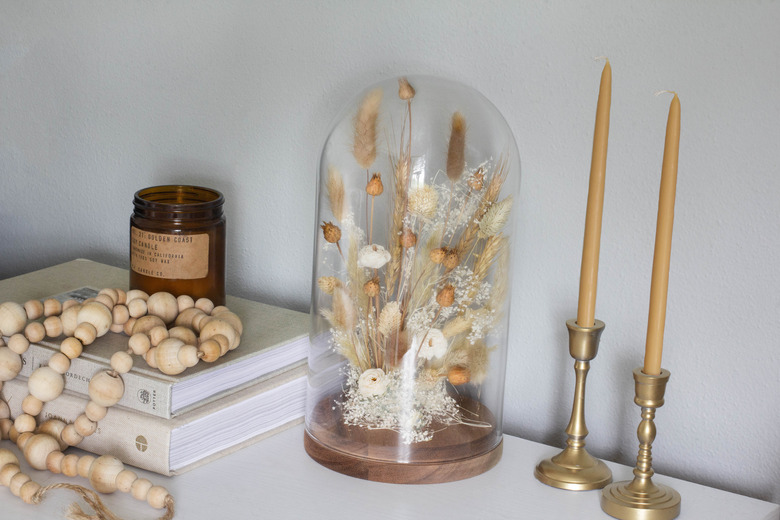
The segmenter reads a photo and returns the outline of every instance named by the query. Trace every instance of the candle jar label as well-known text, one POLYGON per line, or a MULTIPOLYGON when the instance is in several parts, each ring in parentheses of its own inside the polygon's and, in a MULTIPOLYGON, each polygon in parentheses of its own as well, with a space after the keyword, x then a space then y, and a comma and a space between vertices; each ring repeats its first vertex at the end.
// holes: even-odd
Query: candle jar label
POLYGON ((209 241, 209 234, 189 234, 191 235, 156 233, 142 230, 131 226, 131 268, 134 272, 147 276, 157 278, 190 280, 203 278, 208 275, 209 241))

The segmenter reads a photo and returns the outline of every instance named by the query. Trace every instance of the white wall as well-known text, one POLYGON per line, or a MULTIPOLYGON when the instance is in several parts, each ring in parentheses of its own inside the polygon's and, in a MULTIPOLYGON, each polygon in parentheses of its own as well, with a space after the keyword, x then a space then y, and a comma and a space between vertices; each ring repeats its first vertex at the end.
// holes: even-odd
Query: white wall
POLYGON ((7 277, 81 256, 126 267, 132 194, 141 187, 174 182, 210 185, 226 193, 229 224, 229 293, 304 310, 308 308, 314 226, 315 175, 319 151, 333 116, 363 87, 390 76, 421 73, 450 77, 479 89, 503 112, 515 133, 523 162, 521 197, 505 413, 507 432, 560 447, 570 412, 574 378, 564 321, 576 315, 578 277, 595 106, 603 54, 611 58, 614 80, 597 317, 608 324, 587 388, 588 446, 595 455, 632 465, 636 453, 639 410, 633 403, 631 369, 642 364, 662 150, 669 97, 653 97, 657 89, 677 89, 682 103, 682 133, 664 362, 672 373, 665 406, 658 411, 654 462, 657 471, 780 503, 780 348, 780 270, 779 157, 780 1, 532 2, 498 1, 290 2, 96 1, 0 1, 0 277, 7 277))

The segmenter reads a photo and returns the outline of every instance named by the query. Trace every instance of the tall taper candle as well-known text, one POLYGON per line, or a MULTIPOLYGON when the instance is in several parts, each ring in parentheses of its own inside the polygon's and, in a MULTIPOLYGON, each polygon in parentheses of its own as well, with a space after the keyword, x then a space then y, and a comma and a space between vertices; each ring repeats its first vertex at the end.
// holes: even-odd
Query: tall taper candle
POLYGON ((601 229, 608 139, 610 114, 612 73, 608 59, 602 73, 596 115, 588 196, 581 268, 577 320, 577 324, 582 327, 590 327, 594 325, 601 229))
POLYGON ((648 375, 660 375, 666 311, 674 210, 677 177, 681 111, 679 97, 675 92, 669 110, 666 132, 661 179, 654 255, 651 286, 647 336, 643 372, 648 375))

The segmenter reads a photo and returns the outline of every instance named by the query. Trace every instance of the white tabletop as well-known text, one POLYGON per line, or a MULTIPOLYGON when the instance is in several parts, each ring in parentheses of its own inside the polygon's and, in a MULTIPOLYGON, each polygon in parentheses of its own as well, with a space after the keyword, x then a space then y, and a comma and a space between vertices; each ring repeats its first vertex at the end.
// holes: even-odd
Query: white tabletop
MULTIPOLYGON (((503 458, 494 469, 471 479, 444 484, 418 485, 381 484, 348 477, 324 468, 309 458, 303 449, 303 426, 298 426, 183 475, 168 478, 138 470, 138 474, 166 487, 176 499, 176 520, 226 519, 336 519, 340 520, 419 519, 545 519, 610 520, 599 505, 600 491, 570 492, 549 487, 534 480, 533 469, 540 459, 553 455, 561 450, 515 437, 505 436, 503 458)), ((684 481, 657 475, 653 481, 673 486, 682 496, 681 520, 780 520, 780 505, 762 501, 684 481)), ((73 491, 52 490, 39 506, 28 505, 12 495, 8 489, 0 486, 0 519, 18 519, 63 518, 68 505, 77 498, 73 491)), ((126 494, 118 492, 104 497, 104 502, 118 516, 126 520, 159 519, 161 513, 126 494)), ((71 478, 33 470, 24 470, 42 485, 65 481, 85 485, 85 478, 71 478)), ((607 462, 616 480, 629 480, 632 468, 607 462)), ((9 442, 4 441, 1 447, 16 449, 9 442)))

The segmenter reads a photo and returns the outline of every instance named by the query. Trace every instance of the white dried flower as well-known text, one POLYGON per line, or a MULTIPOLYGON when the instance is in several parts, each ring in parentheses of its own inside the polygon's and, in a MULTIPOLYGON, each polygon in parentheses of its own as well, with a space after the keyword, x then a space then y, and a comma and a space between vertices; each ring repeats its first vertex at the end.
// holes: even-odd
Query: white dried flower
POLYGON ((418 334, 414 338, 413 345, 415 349, 419 349, 418 356, 428 360, 442 357, 446 354, 448 346, 448 342, 441 330, 432 328, 425 333, 418 334))
POLYGON ((391 255, 382 245, 372 244, 361 248, 358 254, 357 266, 378 269, 382 267, 391 260, 391 255))
POLYGON ((416 214, 425 218, 432 218, 436 213, 438 201, 438 194, 435 188, 429 185, 424 186, 413 190, 409 193, 408 206, 411 213, 416 214))
POLYGON ((513 200, 510 195, 501 201, 492 205, 487 211, 479 224, 478 238, 486 238, 495 235, 500 232, 507 221, 512 207, 513 200))
POLYGON ((398 301, 387 302, 381 312, 378 321, 378 330, 385 336, 386 336, 398 329, 401 323, 401 315, 402 317, 398 301))
POLYGON ((360 376, 358 380, 358 388, 359 392, 362 396, 369 397, 378 396, 384 394, 387 389, 388 381, 383 370, 378 368, 366 369, 360 376))

